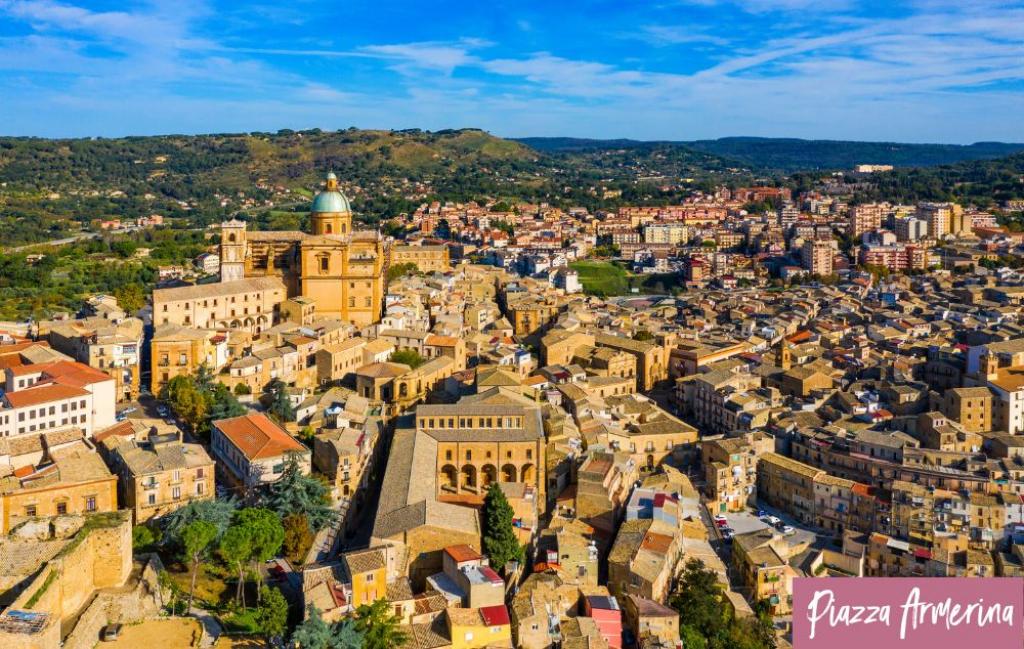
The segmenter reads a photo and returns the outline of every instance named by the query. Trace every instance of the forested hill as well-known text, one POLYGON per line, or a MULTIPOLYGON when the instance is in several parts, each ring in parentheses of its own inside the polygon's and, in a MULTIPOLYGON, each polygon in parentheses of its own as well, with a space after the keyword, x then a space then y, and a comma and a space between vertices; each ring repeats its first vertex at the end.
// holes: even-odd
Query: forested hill
POLYGON ((269 133, 149 136, 117 138, 53 139, 0 137, 0 237, 12 244, 56 238, 75 228, 69 221, 85 222, 103 218, 133 218, 157 212, 170 217, 184 217, 192 225, 205 225, 235 213, 273 202, 276 210, 303 209, 328 169, 336 172, 358 215, 370 221, 408 212, 427 201, 498 199, 545 201, 559 206, 613 207, 619 202, 680 201, 679 183, 724 178, 741 182, 740 171, 714 154, 690 150, 649 147, 625 155, 602 152, 569 155, 541 152, 515 141, 499 138, 478 129, 436 131, 314 130, 269 133))
POLYGON ((676 147, 693 152, 702 152, 762 171, 770 170, 786 172, 814 170, 849 169, 858 164, 889 164, 899 167, 922 167, 949 164, 965 161, 999 158, 1024 150, 1024 144, 984 142, 967 145, 918 144, 777 138, 735 137, 707 140, 670 142, 666 141, 648 142, 625 139, 601 140, 554 137, 550 138, 522 138, 518 141, 540 151, 568 153, 645 149, 653 146, 676 147))
POLYGON ((865 184, 869 188, 855 195, 857 200, 886 200, 904 202, 913 202, 923 200, 955 201, 986 206, 1016 199, 1024 199, 1024 152, 996 159, 967 161, 950 165, 895 170, 891 172, 872 174, 865 184))

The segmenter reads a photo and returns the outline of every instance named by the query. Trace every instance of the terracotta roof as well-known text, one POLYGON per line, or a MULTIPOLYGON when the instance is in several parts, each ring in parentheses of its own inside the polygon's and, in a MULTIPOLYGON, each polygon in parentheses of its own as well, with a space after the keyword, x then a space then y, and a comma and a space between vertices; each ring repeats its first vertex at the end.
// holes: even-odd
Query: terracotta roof
POLYGON ((6 393, 5 397, 11 407, 18 408, 88 395, 88 392, 80 388, 67 385, 51 384, 6 393))
POLYGON ((230 419, 216 421, 212 423, 226 437, 250 460, 277 457, 289 452, 302 452, 308 449, 263 414, 253 413, 230 419))
POLYGON ((480 560, 482 557, 479 553, 468 545, 461 544, 446 547, 445 552, 457 563, 480 560))
POLYGON ((22 365, 10 368, 12 375, 16 376, 37 373, 42 373, 54 382, 69 385, 80 387, 94 383, 113 380, 110 376, 99 370, 74 361, 57 361, 48 363, 22 365))

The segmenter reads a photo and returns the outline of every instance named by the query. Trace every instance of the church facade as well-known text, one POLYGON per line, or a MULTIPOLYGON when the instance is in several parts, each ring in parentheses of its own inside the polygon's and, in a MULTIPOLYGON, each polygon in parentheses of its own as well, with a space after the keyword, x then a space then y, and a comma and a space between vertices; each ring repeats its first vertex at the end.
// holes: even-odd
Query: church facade
POLYGON ((339 190, 337 178, 331 173, 327 175, 325 187, 313 200, 310 213, 310 233, 294 231, 248 231, 245 222, 234 219, 221 224, 221 263, 220 278, 223 283, 258 277, 280 278, 289 297, 302 296, 314 302, 317 317, 334 318, 360 326, 366 326, 379 321, 383 311, 388 255, 384 238, 376 230, 355 230, 349 201, 339 190))

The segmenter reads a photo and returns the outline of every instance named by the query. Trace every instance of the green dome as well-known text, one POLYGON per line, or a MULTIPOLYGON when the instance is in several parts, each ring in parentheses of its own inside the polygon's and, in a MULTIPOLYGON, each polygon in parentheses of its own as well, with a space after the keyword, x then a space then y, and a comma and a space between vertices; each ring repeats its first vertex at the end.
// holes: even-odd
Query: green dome
POLYGON ((342 213, 351 211, 350 205, 348 200, 340 191, 334 190, 326 190, 317 194, 313 201, 311 208, 311 212, 316 213, 342 213))

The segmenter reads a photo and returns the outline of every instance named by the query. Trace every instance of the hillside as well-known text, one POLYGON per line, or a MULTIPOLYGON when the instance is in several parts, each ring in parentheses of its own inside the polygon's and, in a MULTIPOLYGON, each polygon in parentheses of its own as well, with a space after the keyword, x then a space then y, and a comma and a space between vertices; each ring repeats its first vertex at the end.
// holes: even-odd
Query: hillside
POLYGON ((424 131, 318 130, 261 133, 52 140, 37 138, 0 138, 0 237, 10 245, 57 238, 96 218, 133 218, 156 212, 201 226, 240 212, 281 220, 281 215, 270 215, 269 200, 276 212, 302 209, 328 169, 336 172, 358 215, 370 222, 413 210, 425 201, 503 198, 548 202, 557 205, 614 206, 619 193, 607 189, 622 191, 621 200, 666 202, 679 199, 670 186, 684 177, 702 179, 729 171, 729 165, 713 154, 653 146, 626 155, 600 151, 570 155, 541 153, 519 142, 502 139, 476 129, 424 131))
POLYGON ((969 161, 929 168, 899 169, 886 173, 872 174, 867 180, 868 189, 857 194, 856 200, 874 200, 878 199, 905 202, 913 202, 923 200, 951 200, 987 206, 1015 199, 1024 199, 1024 152, 997 159, 969 161))
POLYGON ((1024 150, 1024 144, 988 142, 968 145, 918 144, 793 139, 786 138, 731 137, 713 140, 683 141, 678 142, 660 141, 648 142, 624 139, 601 140, 570 138, 524 138, 517 140, 539 151, 569 153, 624 150, 631 151, 657 147, 682 150, 691 154, 701 152, 757 170, 790 172, 808 170, 850 169, 857 164, 891 164, 898 167, 923 167, 950 164, 965 161, 1000 158, 1024 150))

